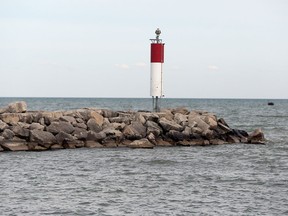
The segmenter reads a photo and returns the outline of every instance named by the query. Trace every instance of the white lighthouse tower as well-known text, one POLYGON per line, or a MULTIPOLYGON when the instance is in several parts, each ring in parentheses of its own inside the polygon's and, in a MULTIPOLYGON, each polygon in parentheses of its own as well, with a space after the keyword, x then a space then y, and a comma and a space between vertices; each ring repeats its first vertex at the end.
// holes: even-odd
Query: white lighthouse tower
POLYGON ((164 53, 164 45, 165 45, 159 37, 161 33, 160 29, 158 27, 156 31, 155 30, 156 35, 156 39, 150 39, 151 41, 151 65, 150 86, 150 95, 152 96, 153 104, 153 111, 155 112, 159 112, 160 110, 159 102, 159 98, 163 97, 163 73, 164 53))

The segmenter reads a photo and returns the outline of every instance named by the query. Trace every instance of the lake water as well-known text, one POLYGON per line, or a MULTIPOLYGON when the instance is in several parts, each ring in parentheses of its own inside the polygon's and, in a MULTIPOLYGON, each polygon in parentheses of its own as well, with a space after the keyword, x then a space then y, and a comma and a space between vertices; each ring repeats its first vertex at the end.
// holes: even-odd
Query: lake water
MULTIPOLYGON (((239 144, 202 147, 183 147, 144 149, 78 149, 40 152, 20 152, 0 153, 0 215, 124 215, 288 215, 288 100, 273 100, 274 106, 267 106, 268 100, 197 99, 165 99, 160 103, 163 108, 184 106, 192 110, 204 110, 215 113, 219 117, 223 117, 231 127, 251 131, 256 128, 262 128, 267 140, 267 145, 251 145, 239 144)), ((10 102, 22 100, 27 102, 29 110, 63 110, 87 107, 109 108, 115 110, 151 110, 152 103, 150 99, 77 98, 0 98, 0 107, 6 106, 10 102)))

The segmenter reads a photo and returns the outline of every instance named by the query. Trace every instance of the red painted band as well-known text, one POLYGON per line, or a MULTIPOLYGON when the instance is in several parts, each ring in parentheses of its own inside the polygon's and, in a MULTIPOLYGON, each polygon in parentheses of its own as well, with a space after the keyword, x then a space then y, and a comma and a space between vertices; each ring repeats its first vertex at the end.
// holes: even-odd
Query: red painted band
POLYGON ((151 46, 151 64, 152 62, 156 62, 163 63, 164 61, 164 44, 156 43, 152 43, 151 46))

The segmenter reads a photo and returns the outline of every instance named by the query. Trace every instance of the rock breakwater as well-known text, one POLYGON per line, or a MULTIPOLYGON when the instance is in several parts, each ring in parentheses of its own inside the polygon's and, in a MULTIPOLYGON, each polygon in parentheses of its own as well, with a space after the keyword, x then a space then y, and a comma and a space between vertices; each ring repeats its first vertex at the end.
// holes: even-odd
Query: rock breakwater
POLYGON ((64 111, 27 111, 27 106, 25 102, 18 102, 7 105, 8 107, 0 109, 0 151, 37 151, 70 148, 78 148, 85 147, 92 148, 115 147, 146 148, 152 148, 158 146, 191 146, 202 145, 200 146, 238 143, 257 144, 264 144, 264 135, 260 128, 249 134, 245 130, 234 129, 230 128, 223 118, 217 118, 214 114, 204 111, 190 111, 185 108, 166 109, 156 113, 145 111, 131 112, 133 111, 116 111, 104 109, 86 108, 64 111))

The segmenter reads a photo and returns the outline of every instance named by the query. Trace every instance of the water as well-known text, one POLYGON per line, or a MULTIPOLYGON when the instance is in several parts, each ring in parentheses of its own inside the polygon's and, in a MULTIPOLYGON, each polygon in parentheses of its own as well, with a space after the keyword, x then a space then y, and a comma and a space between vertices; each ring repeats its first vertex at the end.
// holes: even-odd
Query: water
MULTIPOLYGON (((162 101, 162 107, 184 106, 190 109, 205 110, 216 113, 218 117, 223 117, 232 127, 249 131, 258 127, 262 128, 268 141, 266 145, 249 145, 241 144, 204 147, 190 147, 158 148, 145 150, 120 148, 116 149, 85 149, 33 152, 0 153, 0 215, 178 215, 288 215, 288 134, 288 100, 273 100, 276 106, 267 106, 268 100, 180 99, 167 99, 162 101)), ((116 110, 151 110, 151 99, 93 99, 59 98, 55 99, 33 98, 0 98, 0 107, 17 100, 27 100, 29 110, 56 110, 89 107, 110 108, 116 110)))

